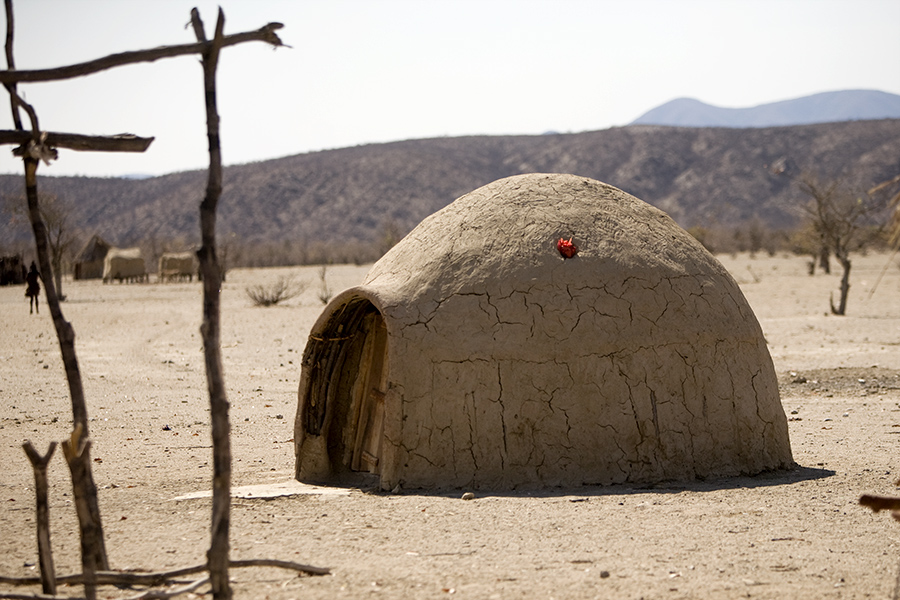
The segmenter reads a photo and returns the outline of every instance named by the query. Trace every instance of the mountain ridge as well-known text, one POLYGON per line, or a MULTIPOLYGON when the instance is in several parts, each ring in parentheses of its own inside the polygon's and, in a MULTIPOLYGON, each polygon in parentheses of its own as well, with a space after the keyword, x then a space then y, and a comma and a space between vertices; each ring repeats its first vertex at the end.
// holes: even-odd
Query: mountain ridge
POLYGON ((633 121, 631 125, 662 125, 682 127, 728 127, 741 128, 787 126, 848 121, 891 119, 900 118, 900 96, 876 90, 843 90, 815 94, 804 97, 768 103, 746 108, 727 108, 710 105, 693 98, 677 98, 652 109, 633 121))

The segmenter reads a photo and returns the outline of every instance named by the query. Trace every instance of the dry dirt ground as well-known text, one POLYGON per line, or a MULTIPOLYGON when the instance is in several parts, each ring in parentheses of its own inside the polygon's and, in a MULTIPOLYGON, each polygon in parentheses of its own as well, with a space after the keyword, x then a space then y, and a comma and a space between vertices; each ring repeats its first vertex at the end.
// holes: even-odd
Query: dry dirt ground
MULTIPOLYGON (((331 568, 333 574, 314 578, 268 567, 232 570, 236 598, 665 598, 891 598, 900 560, 900 523, 857 505, 861 493, 893 494, 900 469, 900 266, 895 258, 872 298, 870 292, 888 256, 855 257, 848 317, 829 316, 827 296, 838 288, 838 274, 807 276, 803 257, 723 257, 760 319, 778 371, 797 469, 754 477, 636 487, 552 489, 542 493, 478 494, 471 500, 460 499, 462 492, 381 494, 354 490, 345 495, 299 495, 269 499, 235 498, 232 513, 232 558, 278 558, 331 568)), ((93 462, 111 564, 114 569, 161 570, 203 563, 209 539, 210 499, 174 499, 210 487, 210 432, 200 336, 201 287, 196 283, 103 286, 98 282, 66 282, 65 316, 73 323, 89 409, 93 462)), ((231 411, 234 487, 288 481, 293 474, 292 431, 301 356, 308 330, 321 309, 316 268, 233 270, 223 288, 223 353, 231 411), (246 287, 288 275, 310 282, 304 294, 272 309, 251 306, 246 287)), ((20 444, 29 438, 41 452, 70 432, 71 412, 58 346, 47 310, 30 317, 22 286, 0 289, 0 576, 36 575, 33 476, 20 444)), ((79 544, 67 468, 59 450, 50 463, 50 512, 54 555, 58 574, 80 572, 79 544)), ((329 287, 338 289, 360 282, 367 267, 338 266, 327 269, 329 287)), ((123 598, 138 591, 103 587, 100 598, 123 598)), ((39 588, 0 587, 0 592, 39 592, 39 588)), ((61 587, 62 595, 81 595, 81 587, 61 587)))

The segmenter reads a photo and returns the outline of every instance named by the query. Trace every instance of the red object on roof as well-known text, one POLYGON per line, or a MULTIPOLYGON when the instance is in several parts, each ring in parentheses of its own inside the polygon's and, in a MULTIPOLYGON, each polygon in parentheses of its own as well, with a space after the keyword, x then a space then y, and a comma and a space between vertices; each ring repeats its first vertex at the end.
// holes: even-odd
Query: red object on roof
POLYGON ((563 238, 560 238, 557 243, 557 248, 562 256, 567 259, 572 257, 576 255, 578 251, 578 247, 572 242, 571 236, 568 241, 563 238))

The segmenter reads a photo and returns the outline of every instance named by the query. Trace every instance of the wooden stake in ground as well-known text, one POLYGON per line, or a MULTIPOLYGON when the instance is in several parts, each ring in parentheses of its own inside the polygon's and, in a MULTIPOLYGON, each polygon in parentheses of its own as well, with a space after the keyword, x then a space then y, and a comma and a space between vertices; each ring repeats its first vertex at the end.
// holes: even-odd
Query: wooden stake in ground
POLYGON ((50 540, 47 467, 56 447, 56 442, 51 442, 46 455, 42 456, 36 451, 30 441, 26 440, 23 444, 23 448, 33 467, 35 482, 36 510, 37 539, 40 573, 43 594, 56 595, 56 578, 50 540))
MULTIPOLYGON (((198 253, 204 292, 202 333, 211 415, 211 427, 213 447, 213 487, 211 541, 207 556, 213 597, 218 600, 228 600, 233 596, 228 577, 229 555, 231 464, 229 407, 224 384, 224 376, 220 347, 220 297, 221 275, 216 252, 216 210, 222 187, 221 160, 215 78, 218 58, 223 38, 224 14, 220 7, 212 45, 202 55, 207 117, 207 131, 210 160, 206 195, 200 206, 201 235, 202 245, 198 253)), ((198 42, 207 41, 198 9, 191 10, 191 20, 198 42)))
POLYGON ((89 499, 96 500, 97 492, 90 474, 90 448, 91 442, 83 437, 80 425, 76 425, 70 440, 62 441, 62 449, 71 473, 74 500, 80 528, 81 548, 85 595, 88 600, 96 599, 96 574, 97 570, 108 571, 108 565, 99 561, 101 556, 105 560, 106 554, 105 545, 98 515, 93 516, 89 499))

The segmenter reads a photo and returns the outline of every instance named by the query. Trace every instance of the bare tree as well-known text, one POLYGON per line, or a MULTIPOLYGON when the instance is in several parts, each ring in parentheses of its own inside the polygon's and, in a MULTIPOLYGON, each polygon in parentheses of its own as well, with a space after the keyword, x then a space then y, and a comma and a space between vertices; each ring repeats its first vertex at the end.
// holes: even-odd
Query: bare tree
POLYGON ((815 232, 820 238, 825 249, 829 250, 842 267, 839 304, 835 306, 832 298, 830 302, 831 312, 836 315, 845 315, 850 284, 849 280, 851 268, 850 253, 863 249, 878 237, 882 227, 880 218, 883 214, 884 205, 865 192, 859 192, 847 188, 840 179, 824 181, 814 174, 806 173, 799 178, 798 183, 800 190, 810 199, 804 210, 815 232))
MULTIPOLYGON (((46 228, 47 239, 53 278, 59 300, 64 302, 65 296, 62 291, 62 277, 64 269, 64 261, 71 253, 72 248, 75 242, 77 233, 71 225, 71 212, 69 204, 55 195, 41 192, 39 196, 39 210, 46 228)), ((7 197, 5 209, 10 215, 27 217, 27 201, 23 196, 7 197)))
POLYGON ((47 240, 50 252, 50 260, 58 296, 60 300, 64 301, 66 297, 62 290, 62 281, 64 260, 70 253, 75 240, 75 232, 71 224, 71 212, 67 203, 54 195, 45 194, 40 203, 41 213, 47 228, 47 240))

